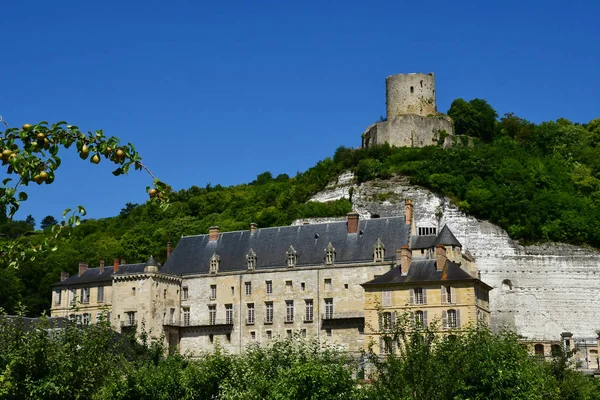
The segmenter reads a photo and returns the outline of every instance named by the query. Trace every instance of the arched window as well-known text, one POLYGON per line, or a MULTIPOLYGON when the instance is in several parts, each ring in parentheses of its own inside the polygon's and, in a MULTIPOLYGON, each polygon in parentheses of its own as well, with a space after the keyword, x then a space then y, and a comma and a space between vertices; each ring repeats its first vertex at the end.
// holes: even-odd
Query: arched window
POLYGON ((256 267, 256 262, 257 258, 255 253, 252 248, 251 248, 249 252, 246 257, 247 259, 247 266, 248 270, 254 270, 256 267))
POLYGON ((384 261, 385 253, 385 247, 381 240, 381 239, 378 238, 377 242, 374 246, 374 262, 382 262, 384 261))
POLYGON ((412 85, 410 88, 410 92, 411 94, 414 93, 414 88, 412 85))
POLYGON ((292 267, 296 266, 297 260, 297 253, 293 246, 294 245, 291 245, 286 253, 287 257, 287 265, 288 267, 292 267))
POLYGON ((505 291, 509 290, 513 290, 513 285, 511 281, 512 280, 506 279, 502 281, 502 290, 505 291))
POLYGON ((330 241, 325 251, 325 264, 328 265, 333 265, 335 261, 335 249, 330 241))
POLYGON ((460 326, 460 311, 458 310, 451 309, 449 310, 443 310, 442 313, 442 319, 443 327, 447 329, 452 329, 459 328, 460 326))
POLYGON ((220 257, 214 252, 210 260, 210 268, 209 272, 213 274, 215 274, 218 272, 220 260, 220 257))

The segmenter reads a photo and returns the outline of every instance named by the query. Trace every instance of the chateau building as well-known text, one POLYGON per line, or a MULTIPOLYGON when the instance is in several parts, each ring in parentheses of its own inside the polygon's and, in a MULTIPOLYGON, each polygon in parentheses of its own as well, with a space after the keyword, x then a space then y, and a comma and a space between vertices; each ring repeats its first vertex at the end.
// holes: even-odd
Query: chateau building
POLYGON ((170 348, 177 348, 183 353, 209 351, 217 345, 234 354, 242 352, 248 344, 297 335, 316 338, 322 345, 330 344, 352 353, 359 353, 378 332, 369 328, 377 318, 376 303, 384 305, 384 312, 410 311, 429 320, 446 315, 447 327, 452 328, 488 318, 487 286, 477 278, 472 257, 462 253, 462 247, 447 226, 437 234, 433 228, 416 227, 413 216, 413 203, 406 199, 404 217, 360 219, 358 213, 349 213, 346 221, 258 229, 253 223, 247 231, 221 232, 218 227, 211 227, 208 234, 183 237, 162 268, 151 257, 146 263, 130 264, 117 260, 109 267, 90 268, 80 263, 79 273, 71 277, 64 275, 54 287, 51 315, 70 317, 89 324, 106 315, 114 328, 123 332, 144 327, 154 339, 163 335, 170 348))

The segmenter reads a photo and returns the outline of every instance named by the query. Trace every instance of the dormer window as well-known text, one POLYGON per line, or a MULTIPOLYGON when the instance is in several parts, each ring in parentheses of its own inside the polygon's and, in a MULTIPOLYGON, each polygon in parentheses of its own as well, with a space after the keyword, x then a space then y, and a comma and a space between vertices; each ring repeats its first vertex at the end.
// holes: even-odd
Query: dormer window
POLYGON ((382 262, 384 261, 385 253, 385 247, 381 240, 378 238, 377 242, 374 246, 374 262, 382 262))
POLYGON ((436 235, 437 233, 437 229, 434 227, 419 227, 418 230, 418 235, 421 236, 426 235, 424 236, 431 235, 436 235))
POLYGON ((256 262, 257 258, 255 253, 252 248, 250 250, 246 257, 247 259, 247 269, 251 271, 255 270, 256 266, 256 262))
POLYGON ((297 253, 293 246, 294 245, 291 245, 288 250, 286 254, 287 256, 287 265, 288 267, 292 267, 296 266, 297 260, 297 253))
POLYGON ((328 265, 333 265, 335 261, 335 249, 330 241, 325 251, 325 264, 328 265))
POLYGON ((220 257, 214 252, 210 260, 210 272, 211 274, 215 274, 218 272, 220 261, 220 257))

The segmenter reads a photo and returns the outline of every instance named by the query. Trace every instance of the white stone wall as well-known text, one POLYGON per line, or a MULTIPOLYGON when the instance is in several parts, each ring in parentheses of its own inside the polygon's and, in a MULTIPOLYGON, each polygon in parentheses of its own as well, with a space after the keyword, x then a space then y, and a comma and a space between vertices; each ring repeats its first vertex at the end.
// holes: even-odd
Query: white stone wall
MULTIPOLYGON (((368 182, 360 186, 354 185, 353 203, 362 218, 369 218, 373 213, 384 217, 404 214, 404 198, 412 198, 417 226, 443 227, 446 223, 463 245, 463 250, 469 250, 474 257, 482 280, 494 288, 490 293, 493 327, 510 326, 520 334, 531 339, 556 340, 562 331, 570 331, 577 337, 594 336, 596 330, 600 329, 600 322, 597 317, 600 313, 600 254, 595 250, 562 244, 549 244, 542 246, 521 246, 510 239, 504 230, 486 221, 478 220, 461 212, 446 198, 435 194, 424 188, 409 185, 406 179, 398 178, 392 180, 368 182), (383 202, 378 201, 379 194, 386 194, 387 200, 383 202), (502 285, 504 280, 509 280, 511 285, 502 285)), ((328 189, 312 198, 313 201, 333 200, 338 196, 347 196, 351 183, 332 183, 328 189)), ((344 174, 344 182, 351 182, 350 175, 344 174)))

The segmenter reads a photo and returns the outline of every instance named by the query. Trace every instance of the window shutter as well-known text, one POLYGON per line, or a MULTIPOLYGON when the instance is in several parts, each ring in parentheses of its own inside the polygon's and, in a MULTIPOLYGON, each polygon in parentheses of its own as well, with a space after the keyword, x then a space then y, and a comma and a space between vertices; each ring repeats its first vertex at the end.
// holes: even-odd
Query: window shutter
POLYGON ((382 305, 385 306, 391 306, 391 291, 387 290, 384 290, 382 294, 382 305))
POLYGON ((391 327, 395 327, 397 319, 397 313, 394 311, 392 314, 391 327))
POLYGON ((383 315, 380 312, 378 316, 379 320, 379 331, 382 331, 383 320, 382 322, 383 315))
POLYGON ((414 325, 416 321, 415 316, 415 312, 412 312, 411 310, 410 315, 410 320, 412 325, 414 325))
POLYGON ((443 310, 442 313, 442 324, 444 329, 447 329, 448 326, 447 321, 447 314, 446 310, 443 310))
POLYGON ((461 327, 460 316, 460 310, 457 309, 456 312, 456 327, 459 328, 461 327))
POLYGON ((447 297, 446 288, 445 286, 441 286, 442 296, 442 304, 447 303, 447 297))
POLYGON ((410 290, 409 288, 410 298, 410 304, 413 305, 414 305, 414 290, 412 287, 410 290))
POLYGON ((428 326, 427 313, 427 311, 424 311, 423 314, 423 326, 428 326))
POLYGON ((455 286, 450 288, 451 293, 451 297, 452 303, 458 303, 456 296, 455 286))
POLYGON ((422 289, 423 299, 423 304, 427 304, 427 289, 425 288, 422 289))

